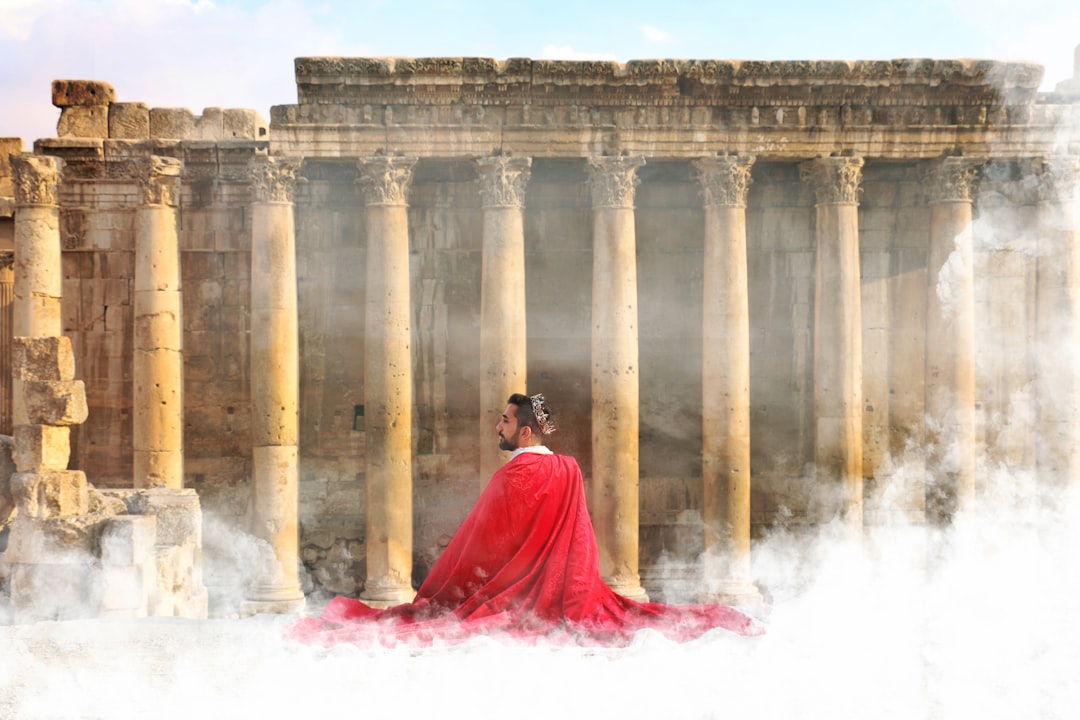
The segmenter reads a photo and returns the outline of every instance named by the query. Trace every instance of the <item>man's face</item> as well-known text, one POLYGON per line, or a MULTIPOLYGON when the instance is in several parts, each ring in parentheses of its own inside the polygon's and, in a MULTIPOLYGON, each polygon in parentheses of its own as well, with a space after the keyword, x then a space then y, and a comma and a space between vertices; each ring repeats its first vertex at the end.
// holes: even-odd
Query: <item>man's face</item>
POLYGON ((497 431, 499 440, 499 449, 506 451, 512 451, 518 449, 519 445, 520 428, 518 427, 517 416, 517 406, 512 404, 508 404, 502 415, 497 427, 497 431))

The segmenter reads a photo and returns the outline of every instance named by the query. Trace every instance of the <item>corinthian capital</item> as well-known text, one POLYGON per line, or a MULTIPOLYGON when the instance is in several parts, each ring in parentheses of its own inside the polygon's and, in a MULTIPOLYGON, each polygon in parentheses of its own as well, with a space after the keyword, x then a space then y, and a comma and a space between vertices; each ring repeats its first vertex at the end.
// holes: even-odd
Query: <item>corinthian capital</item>
POLYGON ((407 205, 407 190, 412 178, 412 174, 417 158, 375 156, 358 160, 357 165, 360 175, 358 182, 364 203, 368 205, 407 205))
POLYGON ((482 207, 523 207, 526 186, 530 176, 531 158, 524 158, 500 156, 475 159, 480 176, 478 181, 481 198, 482 207))
POLYGON ((251 179, 254 196, 256 201, 265 203, 276 202, 288 203, 293 201, 295 187, 300 164, 298 160, 274 158, 267 156, 259 156, 253 162, 251 168, 251 179))
POLYGON ((138 199, 140 204, 175 206, 178 202, 178 188, 182 167, 181 161, 175 158, 152 155, 145 159, 133 161, 130 170, 136 181, 138 192, 138 199))
POLYGON ((633 208, 635 189, 639 181, 636 175, 637 168, 645 164, 645 158, 637 156, 603 156, 589 158, 590 181, 592 204, 594 208, 608 207, 617 208, 633 208))
POLYGON ((697 179, 700 183, 705 206, 722 206, 745 207, 749 187, 752 181, 751 168, 755 160, 754 156, 723 156, 703 158, 693 161, 697 179))
POLYGON ((815 191, 817 204, 857 204, 861 180, 861 173, 864 162, 861 157, 822 157, 800 164, 800 175, 803 180, 811 183, 815 191))
POLYGON ((11 156, 16 204, 24 206, 31 205, 56 205, 58 201, 58 190, 61 162, 58 158, 46 156, 37 156, 27 153, 11 156))
POLYGON ((930 202, 963 201, 972 202, 980 168, 984 163, 982 159, 954 156, 943 158, 930 167, 927 177, 930 202))

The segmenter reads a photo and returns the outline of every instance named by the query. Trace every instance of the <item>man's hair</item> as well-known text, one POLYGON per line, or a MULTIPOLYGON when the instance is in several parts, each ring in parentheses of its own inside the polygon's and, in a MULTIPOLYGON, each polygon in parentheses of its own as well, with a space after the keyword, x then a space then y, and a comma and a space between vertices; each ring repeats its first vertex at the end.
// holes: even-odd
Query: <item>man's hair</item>
MULTIPOLYGON (((516 417, 518 423, 518 427, 528 426, 536 437, 543 441, 544 433, 534 411, 532 399, 526 395, 518 393, 514 393, 508 398, 508 403, 517 406, 516 417)), ((550 409, 544 400, 540 409, 550 416, 550 409)))

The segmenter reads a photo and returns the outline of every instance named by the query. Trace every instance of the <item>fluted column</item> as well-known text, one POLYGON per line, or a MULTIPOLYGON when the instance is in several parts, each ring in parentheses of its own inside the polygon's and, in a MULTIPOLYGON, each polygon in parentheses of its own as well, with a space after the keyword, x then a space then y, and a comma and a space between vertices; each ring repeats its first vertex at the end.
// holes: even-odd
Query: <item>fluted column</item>
POLYGON ((1055 156, 1044 164, 1039 186, 1038 223, 1039 248, 1037 256, 1037 316, 1038 350, 1037 356, 1038 428, 1037 464, 1040 481, 1047 488, 1080 490, 1080 380, 1077 376, 1075 349, 1080 343, 1080 158, 1073 156, 1055 156))
POLYGON ((15 337, 54 337, 62 334, 61 311, 62 279, 58 197, 61 161, 53 157, 22 154, 11 156, 16 205, 14 242, 15 254, 13 332, 15 337))
POLYGON ((181 162, 175 158, 151 156, 145 160, 132 162, 131 169, 138 184, 138 204, 136 212, 134 292, 133 421, 133 480, 135 488, 164 487, 178 489, 183 487, 183 410, 182 295, 177 220, 177 208, 181 162))
POLYGON ((527 370, 526 345, 526 283, 522 210, 526 187, 530 173, 531 159, 497 156, 477 159, 483 220, 481 298, 481 324, 480 431, 479 436, 481 481, 485 483, 505 460, 498 448, 495 429, 510 393, 526 391, 527 370))
POLYGON ((298 498, 299 368, 298 314, 293 195, 299 163, 260 156, 255 159, 251 176, 254 199, 251 206, 251 376, 253 468, 253 534, 265 543, 245 607, 246 612, 291 612, 303 607, 304 599, 299 580, 298 498))
POLYGON ((927 519, 935 523, 948 522, 956 512, 970 506, 974 498, 975 464, 975 389, 974 288, 972 234, 972 202, 974 186, 981 161, 962 157, 945 157, 932 166, 928 178, 931 218, 928 258, 925 363, 926 445, 928 449, 925 492, 927 519))
POLYGON ((593 519, 598 542, 601 574, 614 591, 637 600, 647 598, 639 577, 639 422, 637 276, 634 201, 637 168, 645 163, 642 157, 598 157, 590 159, 590 183, 593 211, 592 374, 593 519))
POLYGON ((407 192, 416 158, 374 157, 358 160, 359 182, 365 207, 367 250, 364 374, 366 441, 367 526, 366 531, 367 576, 361 597, 372 605, 392 605, 411 600, 414 595, 411 583, 412 563, 412 420, 413 381, 411 355, 409 244, 407 213, 407 192))
POLYGON ((800 166, 803 178, 812 183, 816 196, 816 260, 814 338, 815 456, 819 521, 836 516, 853 532, 861 533, 863 484, 862 471, 862 329, 858 223, 858 197, 863 160, 855 157, 826 157, 810 161, 800 166))
POLYGON ((762 599, 751 579, 750 544, 750 346, 746 234, 746 202, 754 157, 731 156, 699 159, 694 164, 703 194, 705 218, 703 284, 703 375, 702 379, 703 463, 703 509, 706 551, 720 563, 715 576, 706 578, 706 586, 716 589, 704 600, 736 604, 753 604, 762 599))

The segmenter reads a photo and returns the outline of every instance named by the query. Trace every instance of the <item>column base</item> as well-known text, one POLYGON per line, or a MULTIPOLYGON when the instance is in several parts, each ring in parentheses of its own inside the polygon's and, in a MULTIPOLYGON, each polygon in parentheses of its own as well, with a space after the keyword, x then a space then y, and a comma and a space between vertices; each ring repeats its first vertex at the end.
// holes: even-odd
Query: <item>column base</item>
POLYGON ((729 580, 721 583, 716 587, 702 593, 699 597, 700 602, 710 604, 716 603, 747 608, 762 608, 766 604, 758 588, 751 582, 744 580, 729 580))
POLYGON ((642 586, 638 577, 631 580, 613 579, 605 579, 605 582, 611 590, 620 595, 629 599, 639 602, 649 602, 649 597, 646 590, 642 586))
POLYGON ((241 604, 240 613, 241 617, 248 617, 259 614, 301 614, 306 606, 306 599, 299 586, 288 586, 254 585, 250 591, 250 598, 245 600, 241 604))
POLYGON ((394 587, 380 586, 370 587, 366 586, 358 598, 372 608, 383 609, 412 602, 417 592, 409 586, 403 587, 394 587))

